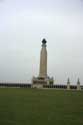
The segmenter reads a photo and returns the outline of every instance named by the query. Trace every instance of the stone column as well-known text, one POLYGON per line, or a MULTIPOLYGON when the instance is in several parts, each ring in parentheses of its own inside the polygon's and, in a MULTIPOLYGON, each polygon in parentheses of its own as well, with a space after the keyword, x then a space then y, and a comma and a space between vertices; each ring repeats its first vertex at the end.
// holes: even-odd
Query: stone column
POLYGON ((80 81, 78 77, 77 86, 77 90, 81 90, 80 83, 80 81))
POLYGON ((70 90, 70 79, 68 77, 67 86, 67 90, 70 90))
POLYGON ((46 40, 44 38, 42 42, 42 47, 40 55, 40 66, 39 77, 42 78, 46 78, 47 76, 47 53, 46 44, 46 40))

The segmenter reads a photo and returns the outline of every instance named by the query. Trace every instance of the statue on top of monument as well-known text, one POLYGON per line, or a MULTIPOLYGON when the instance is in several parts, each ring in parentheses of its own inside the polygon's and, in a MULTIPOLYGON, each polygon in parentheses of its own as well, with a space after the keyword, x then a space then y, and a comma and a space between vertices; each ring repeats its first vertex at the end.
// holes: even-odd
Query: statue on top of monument
POLYGON ((42 42, 44 44, 46 44, 47 43, 46 39, 43 39, 42 42))

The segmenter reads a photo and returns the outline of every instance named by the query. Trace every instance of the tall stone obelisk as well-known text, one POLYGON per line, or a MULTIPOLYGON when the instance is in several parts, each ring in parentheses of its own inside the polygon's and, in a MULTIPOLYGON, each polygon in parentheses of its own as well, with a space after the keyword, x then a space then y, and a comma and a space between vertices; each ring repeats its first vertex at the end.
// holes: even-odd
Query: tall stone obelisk
POLYGON ((53 84, 54 80, 53 82, 53 76, 52 78, 47 75, 47 53, 46 44, 47 42, 44 38, 42 41, 42 46, 40 54, 40 62, 39 75, 38 77, 33 77, 32 80, 32 88, 43 88, 43 85, 46 85, 53 84))
POLYGON ((42 48, 40 54, 40 67, 39 71, 40 69, 39 73, 39 77, 42 78, 46 78, 47 76, 47 53, 46 44, 47 42, 44 38, 42 41, 42 48))

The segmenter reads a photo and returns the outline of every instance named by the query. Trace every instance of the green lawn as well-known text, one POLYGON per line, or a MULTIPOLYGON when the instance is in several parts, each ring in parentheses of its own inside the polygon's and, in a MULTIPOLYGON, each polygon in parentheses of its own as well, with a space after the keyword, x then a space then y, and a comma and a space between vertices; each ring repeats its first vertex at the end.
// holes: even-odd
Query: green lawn
POLYGON ((69 91, 51 90, 45 90, 31 89, 13 88, 0 88, 0 125, 83 125, 83 91, 69 91))

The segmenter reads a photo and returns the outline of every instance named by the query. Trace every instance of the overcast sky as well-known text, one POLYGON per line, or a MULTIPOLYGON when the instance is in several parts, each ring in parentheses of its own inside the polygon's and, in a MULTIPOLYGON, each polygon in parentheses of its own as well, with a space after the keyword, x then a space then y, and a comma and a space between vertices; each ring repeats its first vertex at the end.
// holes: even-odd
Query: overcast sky
POLYGON ((81 84, 83 84, 83 0, 0 0, 0 81, 17 82, 21 81, 22 82, 31 82, 32 76, 38 76, 39 74, 39 66, 40 56, 41 42, 43 38, 46 38, 47 42, 48 58, 48 75, 54 77, 56 85, 57 84, 66 84, 67 79, 69 76, 71 83, 72 84, 76 84, 78 77, 80 78, 81 84))

